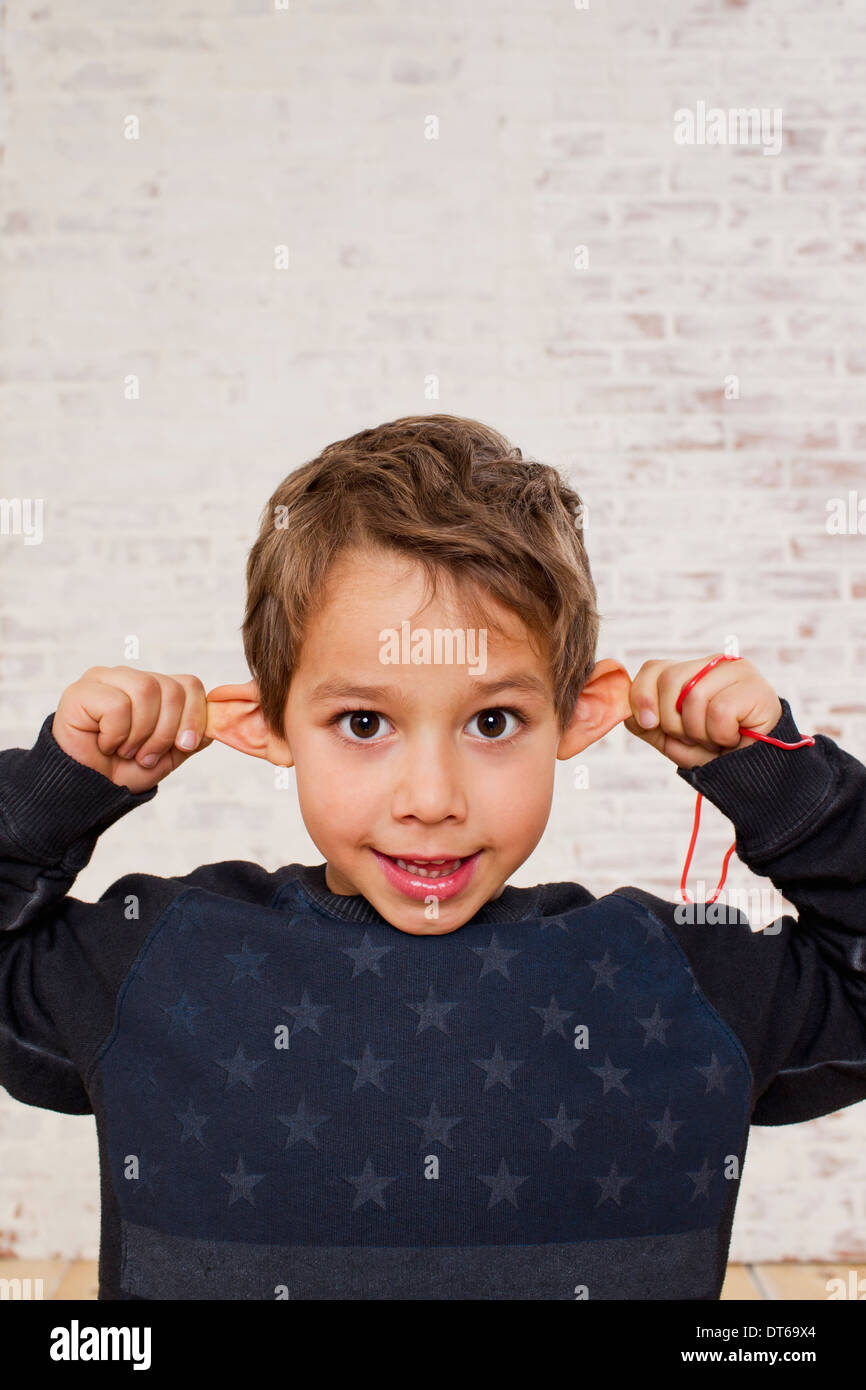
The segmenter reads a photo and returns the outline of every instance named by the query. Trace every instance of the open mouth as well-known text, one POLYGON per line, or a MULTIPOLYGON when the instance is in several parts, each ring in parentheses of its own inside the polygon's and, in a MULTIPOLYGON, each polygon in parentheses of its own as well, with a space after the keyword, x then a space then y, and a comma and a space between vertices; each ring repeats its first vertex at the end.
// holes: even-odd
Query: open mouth
POLYGON ((472 877, 482 851, 478 851, 466 857, 442 857, 416 859, 391 856, 372 850, 389 884, 406 896, 416 899, 422 899, 432 895, 439 899, 450 898, 464 889, 472 877))
POLYGON ((450 860, 443 859, 433 860, 411 860, 407 861, 399 858, 393 860, 401 869, 432 880, 445 876, 456 871, 465 860, 461 858, 450 860))

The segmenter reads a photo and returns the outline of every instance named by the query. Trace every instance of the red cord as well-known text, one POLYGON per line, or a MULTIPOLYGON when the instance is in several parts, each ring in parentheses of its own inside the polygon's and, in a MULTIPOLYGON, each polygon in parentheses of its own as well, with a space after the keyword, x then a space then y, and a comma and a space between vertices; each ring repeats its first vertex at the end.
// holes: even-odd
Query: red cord
MULTIPOLYGON (((692 834, 681 879, 680 890, 683 902, 692 903, 685 890, 685 884, 699 828, 702 795, 698 792, 692 834)), ((727 655, 718 655, 706 664, 699 672, 683 685, 676 703, 676 712, 680 713, 684 699, 696 683, 711 669, 723 660, 739 660, 743 658, 727 655)), ((785 743, 771 736, 767 736, 739 725, 739 733, 781 748, 796 749, 815 744, 815 738, 808 736, 795 743, 785 743)), ((728 850, 724 859, 721 877, 713 896, 706 900, 707 904, 715 902, 724 883, 730 858, 736 847, 736 840, 728 850)))

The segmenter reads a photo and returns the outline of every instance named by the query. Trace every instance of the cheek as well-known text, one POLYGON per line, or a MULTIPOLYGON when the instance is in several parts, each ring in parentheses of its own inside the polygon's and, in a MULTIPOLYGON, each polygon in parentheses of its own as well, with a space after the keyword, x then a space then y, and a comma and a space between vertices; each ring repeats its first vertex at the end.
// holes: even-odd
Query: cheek
POLYGON ((535 787, 531 789, 522 788, 519 794, 507 800, 500 800, 495 809, 495 816, 491 822, 500 840, 518 842, 526 839, 537 840, 547 821, 550 808, 550 797, 543 794, 543 789, 535 787))
POLYGON ((519 766, 515 764, 502 768, 501 773, 492 768, 491 775, 477 785, 473 799, 473 810, 502 839, 518 840, 538 835, 545 825, 551 808, 554 786, 553 759, 543 760, 526 758, 519 766))
POLYGON ((346 826, 357 828, 359 814, 372 804, 374 789, 369 773, 365 774, 359 758, 341 756, 341 750, 335 749, 330 739, 314 737, 301 751, 301 755, 296 760, 296 780, 299 802, 306 818, 324 829, 338 830, 346 826))
POLYGON ((298 786, 298 803, 304 824, 311 837, 327 857, 338 855, 347 846, 353 844, 358 839, 359 827, 365 820, 364 808, 354 798, 341 794, 339 785, 322 777, 312 777, 307 787, 298 786))

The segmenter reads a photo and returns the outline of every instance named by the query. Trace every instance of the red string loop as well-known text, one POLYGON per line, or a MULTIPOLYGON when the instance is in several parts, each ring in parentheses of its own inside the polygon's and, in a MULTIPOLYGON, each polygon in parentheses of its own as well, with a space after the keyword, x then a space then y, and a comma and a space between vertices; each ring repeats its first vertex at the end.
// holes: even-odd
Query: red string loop
MULTIPOLYGON (((698 792, 695 810, 692 833, 680 884, 680 890, 683 901, 690 904, 693 900, 686 893, 685 884, 699 828, 702 795, 698 792)), ((683 701, 694 686, 703 676, 721 661, 726 660, 736 661, 743 658, 726 654, 716 656, 710 661, 683 686, 678 696, 675 708, 677 713, 681 712, 683 701)), ((808 736, 795 743, 787 743, 739 725, 739 733, 778 747, 791 750, 816 744, 814 737, 808 736)), ((736 847, 736 840, 730 847, 725 855, 720 880, 712 897, 706 900, 707 905, 715 902, 725 881, 729 860, 736 847)))

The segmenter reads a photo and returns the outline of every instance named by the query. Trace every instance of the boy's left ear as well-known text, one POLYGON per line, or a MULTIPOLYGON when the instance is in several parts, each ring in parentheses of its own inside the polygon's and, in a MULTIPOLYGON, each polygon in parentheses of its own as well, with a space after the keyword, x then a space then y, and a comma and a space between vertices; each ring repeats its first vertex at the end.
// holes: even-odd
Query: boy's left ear
POLYGON ((615 726, 633 713, 629 699, 631 680, 625 666, 613 659, 605 659, 597 663, 579 694, 570 720, 560 739, 556 753, 557 759, 568 759, 604 736, 615 726))
POLYGON ((207 693, 208 719, 205 735, 250 756, 262 758, 278 766, 293 766, 293 760, 289 746, 285 741, 275 736, 266 725, 262 711, 257 682, 253 679, 243 684, 217 686, 207 693))

